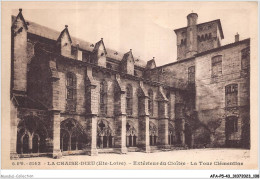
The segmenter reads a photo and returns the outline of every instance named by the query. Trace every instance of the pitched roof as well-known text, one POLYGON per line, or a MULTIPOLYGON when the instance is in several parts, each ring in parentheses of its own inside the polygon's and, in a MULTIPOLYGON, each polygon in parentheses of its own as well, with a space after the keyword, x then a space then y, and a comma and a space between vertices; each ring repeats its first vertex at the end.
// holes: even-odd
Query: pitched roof
POLYGON ((24 95, 14 95, 12 99, 12 102, 13 100, 15 106, 22 108, 36 109, 41 110, 47 110, 47 107, 45 106, 41 103, 37 101, 36 101, 29 97, 24 95))
POLYGON ((149 69, 156 68, 156 64, 153 56, 153 59, 149 60, 147 63, 146 68, 149 69), (153 66, 154 64, 154 68, 153 66))
POLYGON ((72 43, 72 41, 67 27, 69 26, 65 25, 65 29, 61 32, 57 40, 58 41, 60 41, 64 33, 67 33, 68 35, 68 37, 71 43, 72 43))
POLYGON ((96 43, 94 48, 93 51, 95 54, 96 50, 97 52, 101 44, 102 45, 103 45, 105 53, 106 55, 107 53, 103 40, 103 38, 101 38, 101 40, 96 43))
MULTIPOLYGON (((61 32, 55 30, 39 24, 35 23, 36 22, 27 21, 28 23, 28 32, 32 34, 33 34, 50 39, 56 41, 59 37, 61 33, 61 32)), ((76 46, 78 44, 80 49, 92 52, 94 48, 93 44, 95 44, 96 43, 92 43, 85 41, 84 41, 78 38, 71 36, 72 44, 72 46, 76 46)), ((123 59, 124 53, 119 52, 108 48, 106 48, 107 54, 106 56, 117 61, 121 61, 123 59)), ((139 59, 135 61, 135 65, 143 68, 146 66, 146 62, 140 59, 139 59)), ((15 16, 12 16, 12 21, 13 23, 16 18, 15 16)))
MULTIPOLYGON (((122 61, 123 60, 128 60, 129 55, 134 61, 134 57, 132 53, 132 49, 130 49, 130 51, 124 54, 122 61)), ((135 64, 135 61, 134 62, 135 64)))

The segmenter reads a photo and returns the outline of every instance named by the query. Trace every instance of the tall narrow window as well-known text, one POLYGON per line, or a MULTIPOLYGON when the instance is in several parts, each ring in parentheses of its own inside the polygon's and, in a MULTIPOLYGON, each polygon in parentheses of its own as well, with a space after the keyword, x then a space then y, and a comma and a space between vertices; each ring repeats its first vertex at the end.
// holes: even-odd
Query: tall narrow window
POLYGON ((153 91, 150 89, 148 92, 148 98, 149 96, 148 103, 148 107, 149 113, 152 117, 153 115, 153 91))
POLYGON ((102 81, 100 84, 100 114, 102 115, 106 115, 107 113, 107 85, 105 81, 102 81))
POLYGON ((238 96, 237 98, 238 92, 238 85, 236 84, 232 84, 225 87, 225 89, 226 106, 227 107, 233 107, 237 106, 238 102, 238 96))
POLYGON ((133 109, 133 91, 132 86, 128 84, 126 88, 126 111, 127 115, 132 115, 133 109))
POLYGON ((216 56, 212 58, 212 77, 216 77, 221 75, 222 73, 222 56, 220 55, 218 56, 216 56))
POLYGON ((76 83, 77 85, 76 79, 76 75, 72 73, 67 73, 66 88, 67 92, 66 97, 67 102, 66 106, 66 110, 69 111, 73 112, 76 111, 76 83))
POLYGON ((249 64, 250 54, 249 47, 244 49, 241 51, 241 70, 247 70, 249 68, 249 64))
POLYGON ((190 84, 194 84, 195 82, 195 66, 192 66, 188 68, 188 83, 190 84))

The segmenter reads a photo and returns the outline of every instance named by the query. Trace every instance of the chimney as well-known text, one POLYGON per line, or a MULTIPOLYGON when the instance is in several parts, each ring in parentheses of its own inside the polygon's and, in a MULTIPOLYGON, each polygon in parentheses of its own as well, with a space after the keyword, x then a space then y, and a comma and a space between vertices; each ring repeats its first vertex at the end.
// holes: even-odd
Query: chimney
POLYGON ((235 36, 235 42, 238 42, 239 40, 239 36, 238 32, 235 36))
POLYGON ((192 26, 197 25, 198 15, 197 13, 192 13, 194 12, 190 13, 187 17, 187 26, 192 26))

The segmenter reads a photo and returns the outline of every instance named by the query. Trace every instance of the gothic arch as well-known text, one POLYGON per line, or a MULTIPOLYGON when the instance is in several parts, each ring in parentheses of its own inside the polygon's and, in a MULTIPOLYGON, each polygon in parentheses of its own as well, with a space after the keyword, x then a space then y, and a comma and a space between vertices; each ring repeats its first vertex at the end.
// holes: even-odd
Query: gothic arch
POLYGON ((100 148, 110 148, 114 146, 114 132, 111 127, 110 123, 106 120, 104 119, 102 119, 98 121, 97 126, 97 147, 100 148))
POLYGON ((158 133, 158 129, 154 123, 150 121, 149 124, 149 128, 150 142, 151 147, 152 146, 157 144, 158 133))
POLYGON ((87 139, 85 131, 82 125, 76 120, 72 118, 69 118, 61 122, 60 133, 60 147, 62 151, 63 151, 82 150, 84 146, 87 142, 86 139, 87 139))
POLYGON ((17 149, 16 149, 18 154, 31 153, 39 153, 46 152, 46 142, 45 142, 48 137, 48 132, 43 121, 38 117, 36 116, 30 115, 22 118, 22 120, 18 123, 17 136, 17 149))
POLYGON ((135 128, 134 123, 132 121, 128 120, 126 124, 126 146, 129 147, 136 147, 137 141, 137 132, 135 128))

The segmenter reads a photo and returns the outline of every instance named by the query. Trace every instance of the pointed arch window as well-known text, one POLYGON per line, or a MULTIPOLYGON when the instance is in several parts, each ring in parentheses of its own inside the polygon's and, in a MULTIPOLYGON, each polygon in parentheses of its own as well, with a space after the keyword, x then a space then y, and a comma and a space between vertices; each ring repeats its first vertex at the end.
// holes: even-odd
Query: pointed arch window
POLYGON ((67 119, 61 122, 60 131, 60 145, 61 151, 67 151, 78 150, 82 150, 84 145, 86 145, 87 141, 86 140, 86 134, 82 126, 79 122, 74 119, 67 119))
POLYGON ((129 83, 126 88, 126 111, 127 115, 132 115, 133 111, 133 90, 131 85, 129 83))
POLYGON ((157 145, 158 131, 156 125, 152 122, 150 122, 149 125, 149 130, 150 142, 150 146, 154 146, 157 145))
POLYGON ((73 73, 69 72, 68 74, 67 72, 66 81, 66 91, 67 89, 66 96, 67 103, 66 106, 66 110, 71 112, 75 112, 76 110, 76 98, 77 92, 76 88, 77 82, 76 75, 73 73))
POLYGON ((103 80, 100 84, 100 114, 102 115, 106 115, 107 113, 107 83, 104 81, 103 80))
POLYGON ((128 122, 127 121, 126 128, 126 146, 129 147, 136 147, 137 143, 137 135, 136 130, 133 124, 134 123, 128 122))
POLYGON ((148 92, 148 107, 149 113, 152 117, 153 115, 153 91, 150 89, 148 92))

